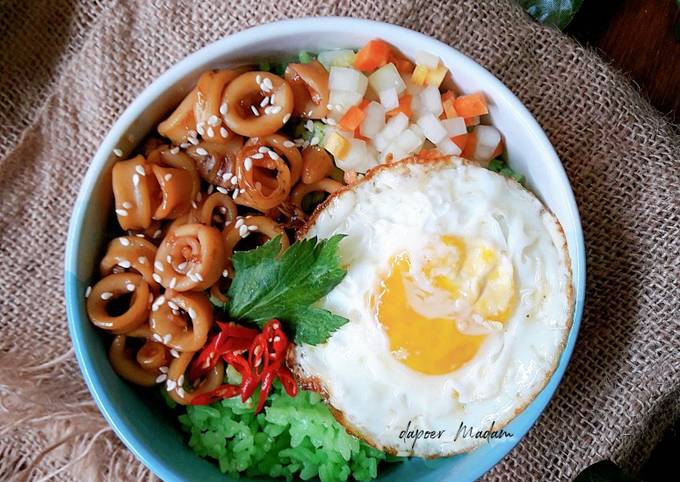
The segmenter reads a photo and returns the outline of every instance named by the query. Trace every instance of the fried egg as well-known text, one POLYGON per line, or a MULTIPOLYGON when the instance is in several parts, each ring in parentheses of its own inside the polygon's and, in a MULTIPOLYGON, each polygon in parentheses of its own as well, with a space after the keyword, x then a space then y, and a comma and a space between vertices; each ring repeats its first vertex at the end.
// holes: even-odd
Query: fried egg
POLYGON ((571 325, 573 299, 570 265, 564 234, 558 221, 533 194, 512 180, 456 157, 428 161, 410 160, 379 167, 351 188, 331 196, 311 219, 302 235, 324 239, 339 233, 345 234, 338 251, 348 274, 318 305, 350 320, 320 345, 297 345, 291 362, 302 384, 320 391, 348 430, 379 449, 393 454, 438 457, 467 451, 485 442, 467 430, 500 430, 540 392, 555 369, 571 325), (407 437, 409 430, 431 431, 432 437, 407 437))

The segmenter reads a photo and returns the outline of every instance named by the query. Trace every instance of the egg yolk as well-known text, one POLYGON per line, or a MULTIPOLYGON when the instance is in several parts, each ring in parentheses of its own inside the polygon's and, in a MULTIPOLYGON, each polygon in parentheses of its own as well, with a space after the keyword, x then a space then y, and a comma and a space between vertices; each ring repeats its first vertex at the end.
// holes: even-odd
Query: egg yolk
POLYGON ((377 317, 388 337, 392 354, 405 365, 422 373, 436 375, 452 372, 473 358, 485 338, 486 334, 469 334, 472 327, 506 322, 513 312, 516 301, 513 267, 508 257, 481 241, 471 241, 452 236, 442 236, 413 260, 406 252, 392 258, 386 275, 379 284, 376 303, 377 317))

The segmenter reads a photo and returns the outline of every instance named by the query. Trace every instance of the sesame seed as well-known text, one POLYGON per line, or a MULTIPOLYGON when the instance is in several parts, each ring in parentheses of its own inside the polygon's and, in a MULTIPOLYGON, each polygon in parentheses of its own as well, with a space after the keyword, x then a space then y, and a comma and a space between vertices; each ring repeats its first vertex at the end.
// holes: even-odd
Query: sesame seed
POLYGON ((313 136, 311 140, 310 141, 310 145, 314 146, 319 144, 320 140, 318 136, 313 136))
POLYGON ((281 112, 282 110, 282 106, 276 105, 274 106, 270 106, 269 109, 269 113, 272 114, 277 114, 281 112))
POLYGON ((211 115, 208 119, 207 122, 209 126, 216 126, 220 124, 220 122, 219 118, 215 115, 211 115))
POLYGON ((271 79, 267 77, 262 80, 261 88, 266 92, 270 92, 273 88, 273 84, 271 79))
POLYGON ((144 167, 140 165, 136 165, 135 167, 135 171, 141 176, 145 176, 146 174, 144 167))
POLYGON ((159 334, 155 333, 152 336, 153 339, 157 341, 162 342, 162 338, 159 334))
POLYGON ((226 128, 222 127, 220 129, 220 133, 221 137, 226 138, 228 137, 228 132, 226 128))
POLYGON ((258 152, 263 154, 268 152, 271 150, 266 146, 262 146, 258 148, 258 152))
POLYGON ((279 342, 281 338, 279 337, 281 336, 276 335, 275 337, 274 335, 273 341, 275 342, 279 342))
POLYGON ((130 240, 124 237, 120 237, 119 240, 120 244, 124 246, 129 246, 130 244, 130 240))
POLYGON ((179 358, 180 356, 179 352, 174 348, 170 350, 171 355, 175 358, 179 358))
POLYGON ((252 168, 252 159, 249 157, 247 157, 244 161, 244 167, 246 171, 250 171, 252 168))
POLYGON ((248 228, 248 230, 252 232, 253 231, 257 231, 258 227, 254 225, 249 225, 248 228))
POLYGON ((185 390, 181 387, 178 387, 180 388, 177 388, 177 394, 182 398, 184 398, 186 393, 185 394, 185 390))
POLYGON ((160 275, 156 274, 158 273, 153 273, 152 275, 152 279, 158 283, 162 283, 160 282, 162 281, 160 275))
POLYGON ((173 301, 172 302, 171 300, 167 302, 168 306, 173 310, 179 310, 179 306, 173 301))
POLYGON ((185 142, 180 144, 180 148, 185 149, 189 148, 192 145, 188 142, 185 142))
POLYGON ((177 386, 175 381, 170 379, 167 380, 166 389, 167 391, 171 391, 175 389, 176 387, 177 386))
POLYGON ((138 186, 140 181, 140 177, 139 174, 135 173, 132 178, 133 184, 134 186, 138 186))
POLYGON ((186 260, 185 262, 180 263, 177 267, 178 269, 182 271, 186 268, 187 264, 186 260))
POLYGON ((134 235, 137 237, 140 238, 145 238, 145 235, 142 233, 138 233, 134 235))
POLYGON ((130 261, 123 259, 124 260, 119 260, 117 264, 123 268, 127 269, 131 267, 131 265, 130 261))
POLYGON ((269 104, 270 98, 267 96, 265 96, 260 103, 260 107, 265 107, 269 104))
POLYGON ((195 277, 198 281, 202 281, 204 280, 201 274, 199 273, 195 273, 195 277))
POLYGON ((167 182, 171 180, 172 178, 172 174, 170 173, 168 173, 164 175, 164 180, 167 182))
POLYGON ((258 85, 262 83, 262 78, 260 74, 257 74, 256 77, 256 82, 258 85))
POLYGON ((129 282, 126 286, 127 290, 131 292, 135 291, 136 287, 134 284, 130 283, 129 282))
POLYGON ((238 178, 235 176, 233 176, 230 181, 232 185, 237 185, 238 183, 238 178))
POLYGON ((147 258, 143 256, 141 256, 138 258, 138 262, 141 264, 145 264, 147 262, 147 258))
POLYGON ((196 149, 196 153, 199 155, 205 156, 208 155, 208 151, 201 147, 199 147, 196 149))
POLYGON ((330 118, 326 118, 322 119, 324 123, 325 123, 332 126, 336 126, 337 124, 337 123, 334 119, 330 118))
POLYGON ((311 131, 309 132, 313 131, 314 125, 312 121, 308 119, 304 126, 306 130, 311 131))
POLYGON ((170 153, 174 155, 179 153, 180 148, 178 147, 174 147, 170 149, 170 153))
POLYGON ((113 297, 113 293, 109 292, 102 292, 100 296, 102 300, 108 300, 113 297))
POLYGON ((291 114, 290 113, 286 114, 283 118, 283 122, 284 124, 288 122, 290 120, 291 116, 291 114))
POLYGON ((197 203, 194 200, 193 202, 192 200, 191 205, 193 209, 197 209, 198 207, 197 203))
POLYGON ((228 194, 228 190, 221 186, 217 186, 216 188, 218 192, 222 193, 223 194, 228 194))
POLYGON ((178 385, 183 385, 184 383, 184 375, 182 375, 184 374, 180 375, 177 381, 178 385))
POLYGON ((209 127, 207 131, 207 134, 209 138, 213 138, 215 137, 215 133, 213 127, 209 127))
POLYGON ((115 211, 118 216, 124 217, 128 215, 128 211, 127 211, 124 209, 116 209, 115 211))
POLYGON ((188 139, 189 143, 194 145, 198 145, 199 143, 198 139, 194 136, 189 136, 188 139))
POLYGON ((155 380, 156 383, 161 383, 165 381, 167 379, 167 375, 165 373, 161 373, 155 380))
POLYGON ((240 237, 244 237, 248 232, 248 226, 244 225, 241 225, 239 229, 239 233, 240 237))
POLYGON ((259 116, 259 113, 257 109, 254 105, 251 105, 251 110, 256 117, 259 116))
POLYGON ((92 287, 90 286, 88 286, 85 291, 85 296, 87 299, 90 295, 92 290, 92 287))
POLYGON ((269 151, 268 153, 269 157, 273 160, 277 160, 281 158, 279 156, 276 152, 272 151, 269 151))
POLYGON ((170 282, 169 284, 169 288, 172 289, 174 289, 176 285, 177 281, 176 277, 173 277, 170 282))
POLYGON ((222 273, 222 277, 227 278, 229 277, 229 273, 228 269, 224 269, 222 273))
POLYGON ((159 228, 158 230, 156 230, 152 236, 155 239, 159 238, 162 234, 162 232, 159 228))
POLYGON ((238 197, 239 193, 240 192, 238 188, 236 188, 233 193, 232 195, 232 199, 234 199, 234 200, 238 197))
POLYGON ((270 97, 270 102, 272 105, 275 104, 275 94, 272 94, 270 97))
POLYGON ((197 124, 196 129, 197 133, 201 135, 202 137, 205 133, 205 128, 203 123, 202 122, 197 124))
POLYGON ((254 159, 263 159, 264 156, 265 155, 259 152, 254 154, 251 157, 254 159))
POLYGON ((289 140, 287 140, 283 142, 283 146, 287 148, 291 148, 295 147, 295 143, 289 140))
POLYGON ((166 258, 167 263, 172 263, 172 257, 171 255, 167 255, 166 258))
POLYGON ((228 104, 226 103, 222 103, 219 109, 220 114, 224 116, 228 111, 228 104))
POLYGON ((170 334, 165 334, 167 335, 163 336, 163 342, 164 344, 168 344, 171 340, 172 339, 172 335, 170 334))
POLYGON ((244 225, 245 221, 241 218, 238 218, 235 224, 235 228, 237 228, 237 229, 244 225))
POLYGON ((168 366, 161 366, 159 369, 160 372, 163 373, 167 373, 168 371, 168 366))
POLYGON ((330 104, 330 103, 326 105, 327 109, 332 110, 334 106, 332 105, 334 104, 330 104))
POLYGON ((162 272, 163 272, 163 268, 164 270, 162 263, 159 261, 155 261, 154 263, 154 267, 157 271, 162 272))
POLYGON ((197 313, 196 312, 193 308, 189 308, 188 313, 191 319, 195 319, 197 317, 197 313))
POLYGON ((122 157, 123 153, 121 149, 117 148, 114 148, 113 151, 114 155, 118 157, 122 157))

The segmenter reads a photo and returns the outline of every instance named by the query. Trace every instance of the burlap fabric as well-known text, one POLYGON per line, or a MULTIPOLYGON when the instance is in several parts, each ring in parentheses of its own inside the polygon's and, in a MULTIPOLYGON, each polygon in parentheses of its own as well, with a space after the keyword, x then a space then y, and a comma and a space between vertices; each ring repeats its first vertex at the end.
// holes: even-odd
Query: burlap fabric
POLYGON ((100 415, 83 383, 70 347, 63 298, 63 255, 70 210, 89 161, 111 124, 142 89, 176 61, 209 42, 252 25, 288 17, 308 15, 346 15, 390 21, 431 35, 465 52, 497 75, 530 109, 546 131, 566 167, 580 207, 585 230, 588 259, 588 290, 585 314, 575 353, 557 395, 530 434, 485 478, 489 480, 571 480, 584 466, 607 457, 636 472, 679 410, 680 362, 680 325, 678 319, 680 244, 680 139, 677 131, 639 95, 636 89, 595 54, 556 31, 539 26, 510 2, 367 0, 351 5, 349 1, 286 1, 180 3, 136 0, 1 0, 0 5, 0 455, 0 480, 146 480, 154 477, 122 446, 100 415))

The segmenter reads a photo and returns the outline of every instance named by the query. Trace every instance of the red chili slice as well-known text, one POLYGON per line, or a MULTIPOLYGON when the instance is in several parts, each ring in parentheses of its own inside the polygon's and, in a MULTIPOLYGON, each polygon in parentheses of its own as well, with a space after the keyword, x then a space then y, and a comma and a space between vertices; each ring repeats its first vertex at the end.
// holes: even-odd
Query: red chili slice
POLYGON ((191 399, 190 405, 208 405, 220 400, 227 398, 231 398, 239 394, 239 386, 235 385, 224 384, 212 391, 197 395, 191 399))
POLYGON ((296 396, 298 392, 298 385, 289 369, 285 366, 282 366, 279 370, 277 375, 284 389, 289 396, 292 397, 296 396))

